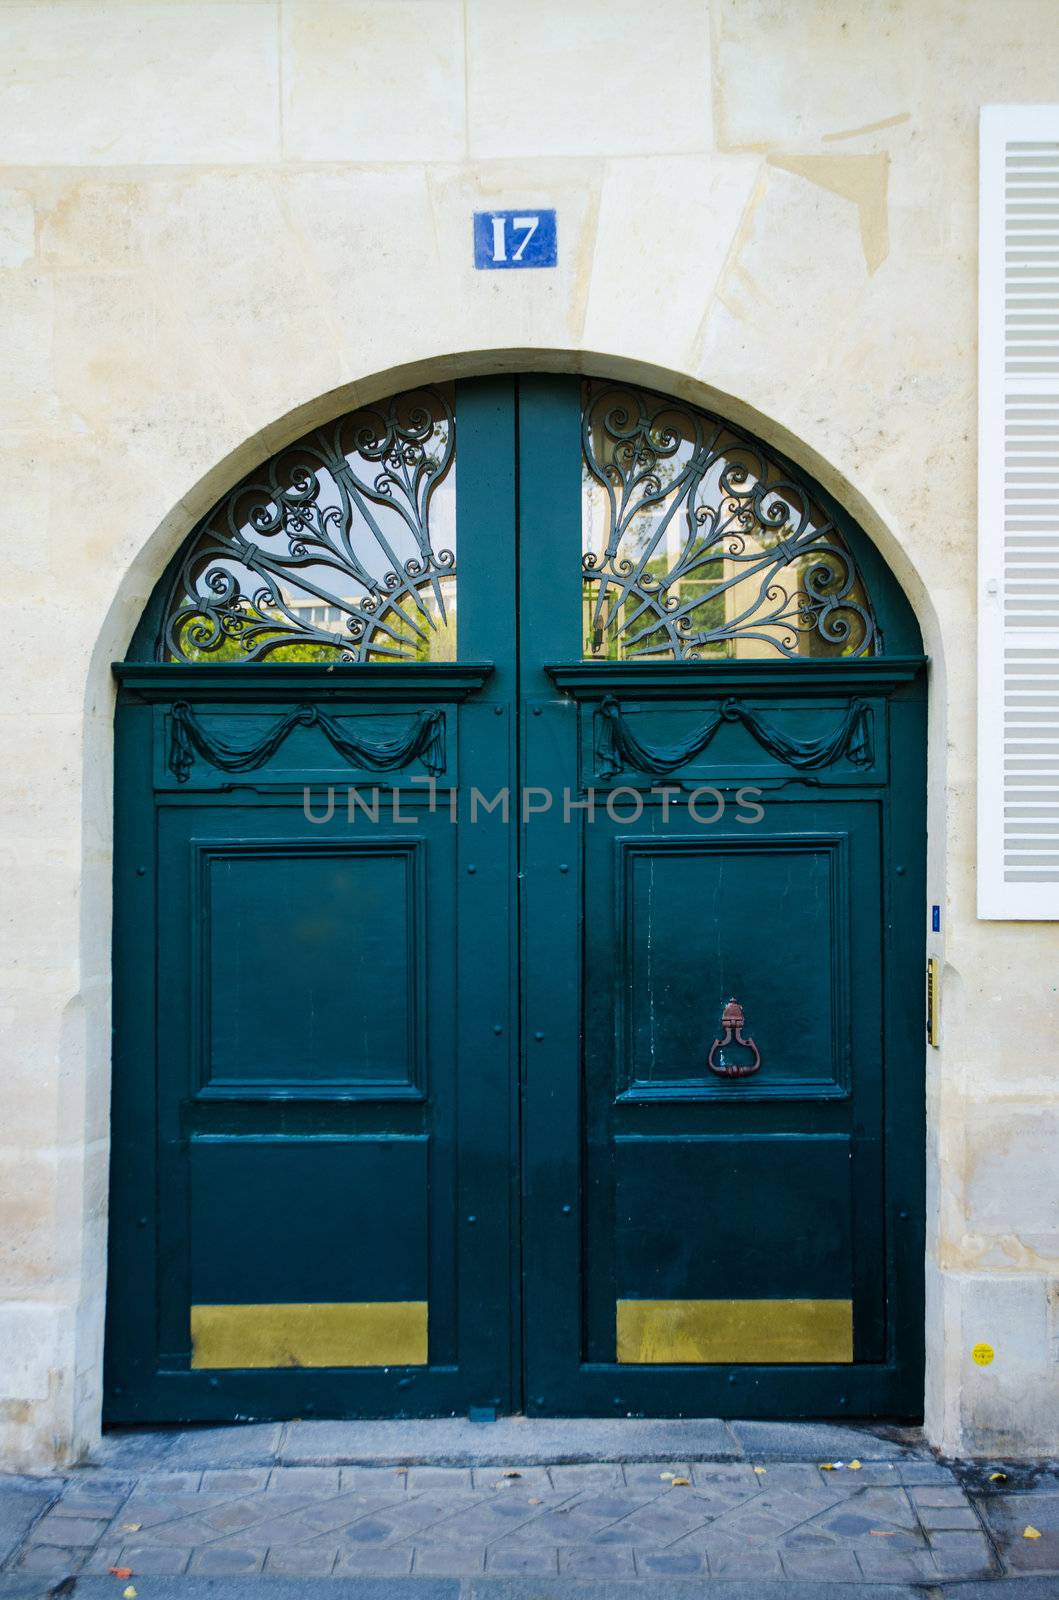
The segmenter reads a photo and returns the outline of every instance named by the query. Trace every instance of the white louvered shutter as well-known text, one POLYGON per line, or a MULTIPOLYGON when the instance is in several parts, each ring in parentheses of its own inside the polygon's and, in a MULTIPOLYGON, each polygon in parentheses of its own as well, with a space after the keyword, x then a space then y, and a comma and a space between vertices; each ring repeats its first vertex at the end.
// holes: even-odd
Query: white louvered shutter
POLYGON ((979 332, 978 914, 991 919, 1059 919, 1059 106, 994 106, 983 108, 981 126, 979 332))

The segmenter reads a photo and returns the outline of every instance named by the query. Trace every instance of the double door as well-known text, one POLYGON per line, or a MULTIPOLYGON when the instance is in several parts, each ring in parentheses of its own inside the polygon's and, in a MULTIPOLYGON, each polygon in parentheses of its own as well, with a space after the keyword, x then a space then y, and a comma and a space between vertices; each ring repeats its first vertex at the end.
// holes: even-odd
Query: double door
POLYGON ((115 905, 115 1063, 106 1406, 111 1420, 438 1415, 911 1415, 920 1407, 922 1360, 922 1096, 923 698, 917 659, 664 661, 584 658, 582 396, 576 380, 536 377, 456 386, 457 649, 452 660, 320 664, 124 662, 119 672, 115 905), (269 752, 239 772, 216 752, 269 752))

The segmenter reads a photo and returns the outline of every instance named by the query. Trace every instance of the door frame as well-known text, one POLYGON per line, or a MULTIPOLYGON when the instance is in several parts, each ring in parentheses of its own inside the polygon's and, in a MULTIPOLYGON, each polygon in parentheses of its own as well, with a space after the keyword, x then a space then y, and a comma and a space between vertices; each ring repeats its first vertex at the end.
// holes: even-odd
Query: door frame
MULTIPOLYGON (((557 478, 580 482, 580 457, 577 451, 569 461, 555 442, 569 438, 570 409, 577 404, 578 378, 533 375, 519 379, 493 378, 467 380, 460 386, 462 407, 458 415, 458 477, 461 517, 475 516, 518 525, 517 540, 496 541, 490 565, 464 564, 460 572, 460 641, 478 661, 495 661, 499 666, 480 700, 499 721, 504 700, 520 691, 525 699, 531 673, 541 674, 545 666, 558 664, 564 652, 556 648, 553 611, 546 617, 521 603, 523 588, 516 566, 517 554, 532 561, 538 572, 562 573, 561 555, 568 560, 570 550, 559 545, 570 534, 533 487, 536 479, 553 491, 557 478), (510 647, 502 638, 508 625, 503 609, 495 604, 498 587, 519 596, 518 630, 522 649, 518 659, 519 683, 509 682, 504 667, 510 647), (537 415, 531 450, 546 474, 518 468, 519 425, 537 415), (499 463, 494 442, 509 430, 514 446, 507 471, 499 463)), ((524 1199, 531 1231, 536 1196, 531 1186, 521 1193, 526 1166, 521 1157, 525 1131, 537 1114, 532 1089, 535 1066, 532 1045, 540 1045, 535 1033, 531 975, 525 986, 521 1027, 508 1026, 502 1049, 515 1051, 521 1066, 517 1083, 513 1080, 507 1127, 512 1158, 506 1206, 512 1221, 508 1251, 511 1313, 508 1366, 511 1377, 506 1396, 483 1393, 476 1403, 489 1407, 499 1399, 517 1405, 521 1396, 516 1377, 523 1324, 529 1339, 546 1334, 541 1326, 534 1330, 532 1313, 521 1304, 522 1251, 532 1252, 533 1233, 517 1225, 524 1199)), ((131 720, 126 733, 119 732, 117 742, 115 804, 115 925, 124 940, 129 934, 129 904, 145 905, 151 893, 143 883, 133 883, 137 860, 150 843, 144 819, 126 814, 130 783, 143 776, 142 734, 135 736, 131 720)), ((115 1051, 113 1161, 111 1227, 112 1241, 121 1243, 122 1271, 111 1275, 111 1294, 118 1297, 118 1282, 127 1281, 129 1260, 136 1260, 143 1233, 133 1216, 123 1219, 120 1196, 136 1115, 120 1086, 123 1046, 115 1051), (126 1253, 126 1221, 132 1230, 132 1258, 126 1253)), ((890 625, 892 638, 909 635, 909 620, 918 640, 918 626, 888 567, 868 540, 841 518, 873 598, 887 590, 901 597, 890 625)), ((922 1342, 922 1246, 924 1227, 922 1170, 908 1192, 909 1227, 901 1256, 919 1263, 919 1291, 902 1315, 905 1325, 917 1325, 922 1342)), ((917 748, 910 752, 905 777, 912 782, 921 801, 919 808, 925 820, 926 776, 925 703, 922 692, 916 692, 916 708, 904 714, 908 734, 917 748)), ((919 868, 906 874, 894 889, 893 911, 887 928, 922 926, 917 919, 925 910, 924 871, 919 868)), ((553 680, 533 686, 542 697, 540 729, 556 718, 570 730, 577 717, 577 699, 570 697, 570 685, 553 680)), ((173 668, 136 661, 137 643, 135 639, 128 660, 115 669, 122 682, 122 706, 143 692, 144 674, 167 673, 167 692, 174 690, 173 668)), ((775 1415, 776 1407, 755 1382, 740 1390, 734 1407, 728 1390, 719 1398, 729 1403, 710 1407, 714 1414, 775 1415)), ((913 1068, 915 1085, 921 1107, 925 1052, 917 1015, 902 1030, 902 1053, 913 1068)), ((896 1126, 888 1129, 888 1141, 900 1133, 922 1151, 925 1110, 917 1118, 898 1118, 896 1126)), ((577 874, 560 872, 553 862, 548 869, 554 876, 555 905, 571 904, 577 874)), ((297 672, 307 687, 313 675, 321 682, 321 668, 258 669, 269 674, 257 695, 275 687, 277 670, 297 672)), ((918 824, 915 819, 894 837, 903 838, 923 856, 918 840, 918 824)), ((220 669, 198 666, 193 668, 195 689, 206 691, 206 674, 220 669)), ((598 1414, 620 1413, 620 1396, 601 1400, 598 1414)), ((580 587, 571 584, 577 635, 580 641, 580 587)), ((372 681, 363 688, 373 696, 382 689, 378 667, 371 666, 372 681)), ((551 1405, 535 1409, 533 1395, 525 1394, 526 1410, 540 1414, 554 1410, 551 1405)), ((514 793, 520 793, 523 765, 514 759, 514 793)), ((557 960, 554 944, 547 952, 538 952, 531 961, 557 960)), ((129 1004, 116 1001, 115 1019, 128 1015, 129 1004)), ((858 666, 884 669, 888 657, 858 666)), ((910 1415, 921 1410, 921 1382, 910 1415)), ((483 1047, 497 1048, 494 1033, 491 1040, 483 1037, 483 1047)), ((129 1304, 123 1295, 119 1316, 127 1314, 129 1304)), ((803 675, 807 668, 795 665, 786 669, 803 675)), ((208 1402, 200 1413, 204 1419, 211 1416, 208 1402)), ((150 629, 150 605, 142 622, 150 629)), ((233 671, 247 675, 247 667, 237 665, 233 671)), ((538 830, 542 846, 548 830, 538 830)), ((714 676, 722 667, 712 666, 707 669, 714 676)), ((116 993, 120 975, 115 963, 116 993)), ((566 614, 555 588, 557 604, 566 614)), ((516 910, 522 926, 523 908, 516 910)), ((165 588, 164 577, 155 593, 165 588)), ((580 550, 580 528, 575 547, 580 550)), ((245 692, 255 692, 248 681, 245 692)), ((570 504, 580 505, 576 494, 570 504)), ((144 637, 142 625, 136 639, 144 637)))

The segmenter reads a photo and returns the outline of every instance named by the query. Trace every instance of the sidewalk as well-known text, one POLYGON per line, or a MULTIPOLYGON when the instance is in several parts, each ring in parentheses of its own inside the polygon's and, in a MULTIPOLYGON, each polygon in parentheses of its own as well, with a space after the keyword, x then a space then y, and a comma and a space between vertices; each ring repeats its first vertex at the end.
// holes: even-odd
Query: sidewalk
POLYGON ((1008 1589, 1028 1600, 1059 1596, 1059 1468, 1052 1464, 938 1463, 914 1430, 703 1421, 501 1421, 487 1425, 447 1419, 416 1423, 299 1423, 109 1435, 93 1464, 53 1479, 0 1478, 0 1600, 117 1598, 130 1586, 140 1600, 317 1597, 321 1600, 603 1600, 604 1595, 686 1600, 716 1589, 720 1600, 817 1600, 821 1583, 829 1600, 949 1595, 969 1600, 1008 1589))

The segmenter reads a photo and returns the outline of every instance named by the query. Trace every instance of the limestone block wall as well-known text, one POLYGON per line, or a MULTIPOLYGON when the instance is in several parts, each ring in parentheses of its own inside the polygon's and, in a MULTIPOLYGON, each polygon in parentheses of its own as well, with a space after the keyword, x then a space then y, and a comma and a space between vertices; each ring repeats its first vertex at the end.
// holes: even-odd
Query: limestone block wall
MULTIPOLYGON (((316 420, 420 378, 519 368, 590 370, 644 380, 730 412, 817 473, 872 533, 917 607, 932 658, 930 899, 942 906, 943 1044, 929 1053, 928 1433, 949 1452, 1044 1451, 1057 1437, 1059 925, 977 923, 974 908, 976 127, 980 103, 1057 98, 1059 12, 1046 0, 428 0, 5 0, 0 6, 0 436, 6 509, 0 529, 5 590, 0 763, 3 1049, 0 1076, 0 1454, 9 1467, 43 1467, 80 1456, 98 1434, 107 1198, 112 659, 122 655, 150 588, 193 521, 249 466, 316 420), (470 257, 471 211, 496 204, 557 207, 561 262, 554 272, 474 273, 470 257), (976 1367, 969 1352, 981 1340, 996 1347, 993 1365, 976 1367)), ((126 1282, 109 1286, 118 1306, 139 1291, 126 1282)))

